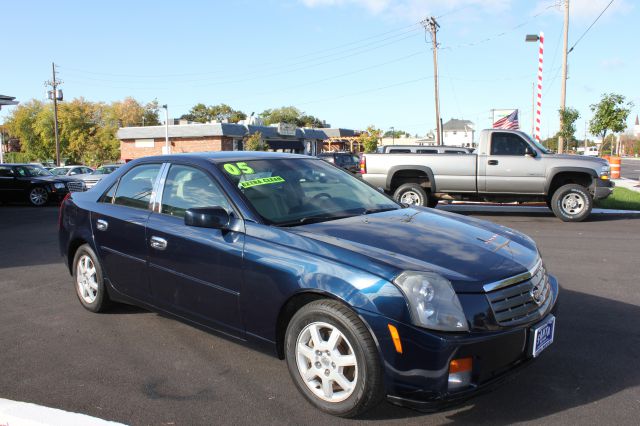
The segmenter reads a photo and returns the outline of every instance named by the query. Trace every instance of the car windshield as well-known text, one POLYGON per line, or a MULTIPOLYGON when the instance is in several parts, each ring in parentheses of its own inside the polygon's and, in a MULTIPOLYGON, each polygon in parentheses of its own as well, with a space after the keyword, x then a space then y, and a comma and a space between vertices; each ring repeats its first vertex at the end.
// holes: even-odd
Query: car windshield
POLYGON ((38 176, 52 176, 52 173, 45 169, 41 167, 32 165, 27 165, 23 166, 19 166, 15 168, 19 176, 27 176, 31 177, 38 176))
POLYGON ((95 175, 99 175, 108 174, 112 173, 117 167, 113 166, 103 166, 98 168, 92 173, 91 174, 95 175))
POLYGON ((299 158, 284 158, 221 163, 219 167, 226 176, 232 182, 267 223, 279 226, 292 226, 332 220, 359 215, 398 209, 402 207, 380 192, 346 172, 319 160, 299 158))
POLYGON ((66 175, 69 169, 60 167, 61 168, 54 168, 49 171, 54 175, 66 175))
POLYGON ((525 135, 529 142, 533 144, 540 150, 544 153, 547 154, 552 154, 553 152, 548 149, 539 142, 533 138, 528 134, 525 133, 524 135, 525 135))

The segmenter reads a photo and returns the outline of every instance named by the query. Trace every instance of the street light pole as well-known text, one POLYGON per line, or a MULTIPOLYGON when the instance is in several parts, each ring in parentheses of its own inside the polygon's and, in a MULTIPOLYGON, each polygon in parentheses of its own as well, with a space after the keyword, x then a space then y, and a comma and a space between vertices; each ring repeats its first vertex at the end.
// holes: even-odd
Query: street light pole
MULTIPOLYGON (((560 110, 565 112, 566 102, 566 91, 567 69, 568 43, 569 12, 569 0, 564 0, 564 32, 563 55, 562 70, 561 91, 560 110)), ((558 142, 558 153, 562 153, 563 151, 564 138, 559 135, 558 142)), ((561 114, 560 121, 560 128, 562 129, 562 122, 563 118, 561 114)))
POLYGON ((170 154, 169 133, 169 125, 168 118, 169 120, 168 113, 168 108, 167 104, 161 105, 163 106, 161 107, 165 109, 165 145, 164 154, 170 154))

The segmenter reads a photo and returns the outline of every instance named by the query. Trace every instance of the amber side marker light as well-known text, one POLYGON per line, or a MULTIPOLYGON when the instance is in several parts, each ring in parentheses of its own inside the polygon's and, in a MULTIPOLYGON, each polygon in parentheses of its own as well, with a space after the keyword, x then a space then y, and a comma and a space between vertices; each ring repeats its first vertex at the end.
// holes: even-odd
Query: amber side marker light
POLYGON ((448 389, 451 390, 457 390, 469 386, 471 382, 472 362, 472 357, 455 359, 450 362, 449 368, 448 389))
POLYGON ((397 329, 394 325, 390 324, 388 324, 388 328, 395 347, 396 352, 402 354, 403 352, 402 346, 399 334, 397 329))

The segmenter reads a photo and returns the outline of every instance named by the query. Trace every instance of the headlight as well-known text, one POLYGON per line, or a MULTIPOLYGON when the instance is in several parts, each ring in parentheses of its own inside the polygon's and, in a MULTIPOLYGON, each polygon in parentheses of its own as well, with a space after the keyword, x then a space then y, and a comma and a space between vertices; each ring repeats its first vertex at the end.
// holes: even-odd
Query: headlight
POLYGON ((414 324, 426 328, 445 331, 468 331, 467 321, 458 298, 449 281, 436 273, 407 271, 399 275, 394 282, 403 292, 408 302, 414 324))
POLYGON ((65 187, 64 183, 54 183, 54 187, 57 189, 64 189, 65 187))
POLYGON ((610 167, 609 165, 605 165, 600 168, 600 174, 599 172, 600 177, 604 176, 608 176, 610 173, 610 167))

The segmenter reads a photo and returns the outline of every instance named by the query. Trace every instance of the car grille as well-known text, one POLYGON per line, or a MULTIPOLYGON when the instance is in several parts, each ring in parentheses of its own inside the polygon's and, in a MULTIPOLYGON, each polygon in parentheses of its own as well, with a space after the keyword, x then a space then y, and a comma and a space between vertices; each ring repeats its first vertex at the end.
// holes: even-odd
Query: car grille
POLYGON ((535 320, 542 317, 548 309, 552 299, 552 295, 551 288, 546 270, 542 264, 541 264, 531 277, 523 281, 489 292, 486 294, 494 314, 496 321, 503 326, 512 326, 524 324, 535 320))
POLYGON ((67 183, 67 187, 70 192, 82 192, 86 190, 86 188, 84 182, 80 181, 70 181, 68 182, 67 183))

